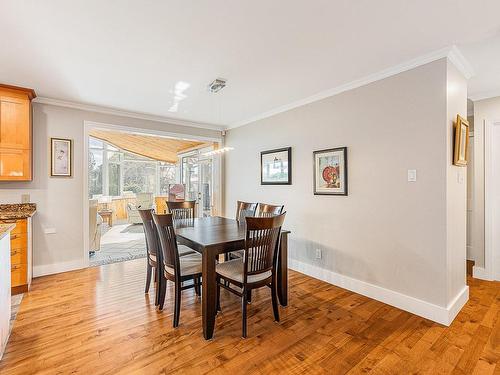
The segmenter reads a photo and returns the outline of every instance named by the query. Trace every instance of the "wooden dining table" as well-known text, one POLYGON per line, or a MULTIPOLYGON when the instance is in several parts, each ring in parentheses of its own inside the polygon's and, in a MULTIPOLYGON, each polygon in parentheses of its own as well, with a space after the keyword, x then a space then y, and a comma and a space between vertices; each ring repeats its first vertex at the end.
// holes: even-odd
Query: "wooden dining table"
MULTIPOLYGON (((215 268, 218 255, 245 248, 246 226, 244 222, 239 222, 233 219, 215 216, 194 219, 187 225, 176 226, 176 235, 179 242, 202 254, 202 321, 204 338, 208 340, 213 338, 216 314, 216 275, 215 268)), ((288 264, 287 260, 288 254, 288 230, 282 230, 277 261, 277 276, 278 298, 281 306, 288 306, 288 264)))

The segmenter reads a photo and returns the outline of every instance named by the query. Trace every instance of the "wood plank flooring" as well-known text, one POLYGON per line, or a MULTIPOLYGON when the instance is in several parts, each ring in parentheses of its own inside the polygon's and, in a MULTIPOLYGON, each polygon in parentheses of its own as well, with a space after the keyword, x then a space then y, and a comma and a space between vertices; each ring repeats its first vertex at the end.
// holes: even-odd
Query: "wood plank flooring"
POLYGON ((31 291, 23 299, 6 352, 0 366, 0 374, 173 374, 247 374, 358 374, 362 373, 385 374, 500 374, 500 284, 470 279, 470 300, 450 327, 445 327, 392 307, 295 272, 290 272, 290 307, 281 310, 281 323, 274 323, 269 291, 264 289, 254 294, 249 310, 249 337, 241 340, 240 303, 232 294, 222 291, 222 312, 217 318, 215 339, 208 342, 202 338, 200 301, 191 290, 183 292, 180 328, 172 329, 173 303, 173 288, 168 289, 165 311, 155 311, 153 294, 144 295, 145 259, 140 259, 35 279, 31 291))

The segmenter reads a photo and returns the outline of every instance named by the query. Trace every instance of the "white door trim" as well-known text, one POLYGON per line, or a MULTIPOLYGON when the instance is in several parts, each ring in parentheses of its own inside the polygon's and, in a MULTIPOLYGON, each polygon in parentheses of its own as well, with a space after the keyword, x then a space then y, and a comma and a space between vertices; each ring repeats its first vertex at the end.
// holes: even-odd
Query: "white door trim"
POLYGON ((494 216, 500 214, 495 212, 492 207, 493 203, 492 178, 493 174, 492 157, 493 147, 500 147, 500 145, 492 145, 493 126, 498 126, 500 129, 500 120, 492 122, 485 119, 483 124, 484 128, 484 216, 484 230, 485 234, 484 249, 485 253, 484 262, 484 267, 474 267, 473 275, 475 277, 487 280, 500 280, 500 269, 496 269, 494 261, 498 256, 496 253, 500 251, 500 249, 493 247, 493 240, 494 232, 492 227, 494 216))
MULTIPOLYGON (((125 131, 130 133, 139 134, 156 135, 162 137, 208 142, 215 142, 222 143, 222 138, 200 136, 149 129, 110 124, 84 120, 83 132, 84 130, 83 144, 83 228, 84 233, 83 240, 83 254, 82 267, 85 268, 89 266, 89 256, 88 252, 89 246, 89 210, 88 187, 88 138, 92 129, 103 129, 119 131, 125 131)), ((218 196, 223 196, 220 192, 218 196)), ((219 189, 223 188, 222 184, 219 189)))

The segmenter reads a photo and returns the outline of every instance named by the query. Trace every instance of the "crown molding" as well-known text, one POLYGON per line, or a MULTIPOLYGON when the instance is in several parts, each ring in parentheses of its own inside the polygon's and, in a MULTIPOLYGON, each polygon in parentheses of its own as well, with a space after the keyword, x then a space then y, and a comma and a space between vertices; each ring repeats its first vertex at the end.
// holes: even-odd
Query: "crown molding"
POLYGON ((394 66, 364 77, 336 87, 326 90, 305 98, 273 109, 248 119, 231 124, 227 129, 232 129, 288 111, 295 108, 346 92, 398 74, 435 61, 441 59, 446 58, 455 65, 458 70, 463 74, 466 79, 469 79, 474 73, 471 66, 456 46, 452 46, 441 49, 394 66))
POLYGON ((38 103, 52 105, 86 111, 118 116, 165 123, 176 125, 220 131, 225 130, 225 127, 213 124, 205 123, 201 123, 155 115, 148 114, 144 113, 127 111, 109 107, 94 105, 80 103, 44 97, 37 97, 33 102, 38 103))
POLYGON ((498 97, 500 97, 500 89, 496 89, 498 90, 493 90, 480 92, 476 94, 473 94, 469 96, 469 99, 473 101, 473 102, 481 100, 493 98, 498 97))
POLYGON ((458 48, 457 46, 453 45, 448 52, 447 57, 462 74, 467 80, 474 76, 475 73, 472 67, 458 48))

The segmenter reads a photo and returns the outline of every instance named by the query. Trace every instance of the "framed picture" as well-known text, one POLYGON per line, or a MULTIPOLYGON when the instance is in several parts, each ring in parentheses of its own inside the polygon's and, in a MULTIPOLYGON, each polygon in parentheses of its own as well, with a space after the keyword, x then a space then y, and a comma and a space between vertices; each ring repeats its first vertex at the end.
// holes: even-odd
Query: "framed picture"
POLYGON ((291 172, 292 170, 291 147, 284 148, 266 151, 261 152, 261 185, 290 185, 292 176, 291 172))
POLYGON ((314 174, 314 195, 348 195, 347 164, 347 147, 340 147, 331 149, 315 151, 313 153, 313 158, 314 164, 313 168, 314 174))
POLYGON ((185 185, 183 184, 169 184, 168 189, 168 200, 171 201, 184 201, 185 199, 185 185))
POLYGON ((72 140, 69 139, 51 138, 51 177, 72 177, 72 140))
POLYGON ((468 153, 469 141, 469 124, 467 120, 458 115, 457 116, 455 127, 454 152, 453 160, 453 164, 459 166, 467 166, 468 153))

